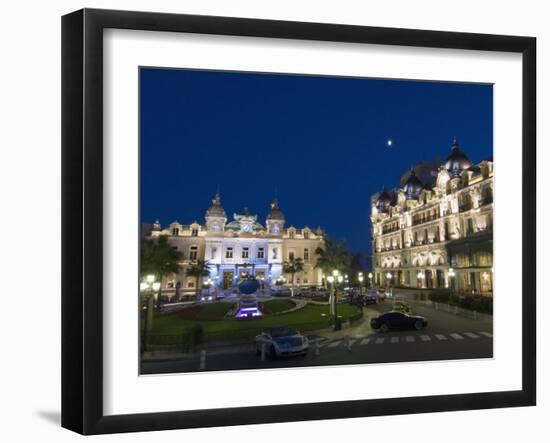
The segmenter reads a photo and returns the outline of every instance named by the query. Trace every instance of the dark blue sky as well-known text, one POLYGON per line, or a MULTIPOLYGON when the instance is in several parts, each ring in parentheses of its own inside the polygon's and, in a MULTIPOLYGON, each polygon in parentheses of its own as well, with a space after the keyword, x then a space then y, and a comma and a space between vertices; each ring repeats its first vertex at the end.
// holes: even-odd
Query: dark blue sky
POLYGON ((370 196, 384 185, 389 188, 398 186, 401 175, 421 160, 446 159, 454 135, 473 162, 492 156, 493 134, 492 85, 487 85, 270 74, 142 68, 140 88, 141 110, 141 221, 147 223, 159 218, 163 226, 176 219, 182 223, 204 222, 204 213, 219 184, 223 204, 229 217, 246 206, 264 222, 270 204, 276 192, 288 226, 322 226, 333 238, 344 238, 351 250, 370 255, 370 196), (388 139, 394 140, 391 148, 385 146, 388 139))

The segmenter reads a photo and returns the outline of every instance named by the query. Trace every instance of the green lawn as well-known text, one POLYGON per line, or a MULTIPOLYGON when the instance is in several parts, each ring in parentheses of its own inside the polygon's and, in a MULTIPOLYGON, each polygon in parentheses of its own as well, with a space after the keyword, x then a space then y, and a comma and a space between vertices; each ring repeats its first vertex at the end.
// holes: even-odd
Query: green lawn
POLYGON ((297 304, 291 300, 287 299, 273 299, 265 302, 262 302, 260 308, 265 315, 275 314, 281 312, 294 308, 297 304))
MULTIPOLYGON (((230 309, 231 305, 223 303, 203 304, 198 311, 200 318, 182 314, 184 310, 173 313, 155 316, 151 334, 152 343, 158 343, 165 342, 165 336, 171 336, 169 342, 178 342, 188 340, 187 336, 192 328, 198 324, 202 325, 203 333, 203 341, 208 342, 215 342, 236 339, 245 339, 253 337, 266 327, 281 325, 293 327, 301 332, 322 329, 329 326, 329 305, 309 305, 290 313, 278 315, 266 315, 260 318, 252 319, 221 318, 213 319, 214 314, 220 315, 225 308, 230 309)), ((359 309, 351 305, 343 304, 338 306, 338 314, 344 320, 359 313, 359 309)), ((283 303, 276 303, 274 307, 283 307, 283 303)), ((286 300, 273 300, 273 302, 283 302, 286 300)))

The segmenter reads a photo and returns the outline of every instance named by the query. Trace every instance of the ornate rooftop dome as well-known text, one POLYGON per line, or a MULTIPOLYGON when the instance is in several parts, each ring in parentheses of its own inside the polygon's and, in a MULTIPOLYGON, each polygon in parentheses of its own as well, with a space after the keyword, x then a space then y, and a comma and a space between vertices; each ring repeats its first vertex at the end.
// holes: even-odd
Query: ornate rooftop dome
POLYGON ((376 206, 379 212, 387 212, 388 209, 392 201, 392 197, 391 196, 386 190, 384 186, 383 187, 381 193, 380 193, 376 202, 376 206))
POLYGON ((216 193, 211 205, 207 210, 206 213, 206 217, 218 217, 227 218, 226 213, 221 203, 221 201, 219 193, 216 193))
POLYGON ((414 170, 412 167, 409 177, 406 182, 403 188, 405 195, 407 200, 418 200, 418 199, 423 188, 423 184, 416 175, 414 170))
POLYGON ((285 218, 283 213, 278 204, 278 202, 276 198, 271 204, 269 214, 268 212, 267 220, 284 220, 285 218))
POLYGON ((448 157, 445 164, 445 168, 449 171, 451 178, 455 177, 459 177, 462 171, 469 169, 472 165, 472 163, 466 155, 466 154, 462 152, 456 138, 453 140, 453 144, 451 148, 451 152, 448 157))

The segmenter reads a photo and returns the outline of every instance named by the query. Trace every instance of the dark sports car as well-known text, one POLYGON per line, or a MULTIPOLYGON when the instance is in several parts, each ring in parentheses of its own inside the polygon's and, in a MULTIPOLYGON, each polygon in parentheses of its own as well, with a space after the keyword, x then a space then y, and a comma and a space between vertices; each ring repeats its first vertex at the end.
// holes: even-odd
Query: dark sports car
POLYGON ((371 328, 385 332, 390 330, 407 329, 413 329, 420 330, 426 327, 428 323, 425 317, 406 314, 398 311, 390 311, 392 312, 387 312, 371 319, 371 328))

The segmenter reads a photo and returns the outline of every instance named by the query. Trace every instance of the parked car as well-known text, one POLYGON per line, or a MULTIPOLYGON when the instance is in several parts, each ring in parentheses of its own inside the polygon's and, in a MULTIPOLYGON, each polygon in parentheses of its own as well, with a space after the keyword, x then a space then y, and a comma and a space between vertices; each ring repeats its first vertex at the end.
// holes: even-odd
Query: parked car
POLYGON ((309 348, 309 343, 307 338, 294 329, 286 326, 268 327, 255 337, 255 344, 256 354, 261 355, 262 345, 265 345, 265 351, 272 359, 284 356, 299 355, 305 355, 309 348))
POLYGON ((370 288, 364 295, 363 300, 365 305, 368 304, 377 303, 378 297, 378 292, 375 288, 370 288))
POLYGON ((272 292, 272 296, 277 297, 287 297, 291 296, 291 292, 290 288, 277 288, 272 292))
POLYGON ((371 319, 371 328, 383 332, 388 332, 389 330, 408 329, 413 329, 420 330, 428 326, 428 322, 425 317, 412 315, 396 311, 389 311, 371 319))

